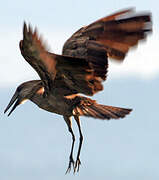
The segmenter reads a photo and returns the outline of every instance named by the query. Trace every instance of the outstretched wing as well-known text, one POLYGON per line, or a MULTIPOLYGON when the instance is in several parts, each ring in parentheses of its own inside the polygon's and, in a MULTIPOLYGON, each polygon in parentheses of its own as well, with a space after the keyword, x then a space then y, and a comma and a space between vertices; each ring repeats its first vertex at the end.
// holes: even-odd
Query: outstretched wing
POLYGON ((75 57, 79 57, 86 58, 88 62, 91 62, 94 69, 97 74, 104 80, 106 79, 107 67, 108 67, 107 56, 115 59, 121 61, 125 58, 125 56, 129 49, 137 44, 139 40, 146 38, 147 32, 151 32, 151 14, 148 12, 136 14, 133 9, 127 9, 103 18, 89 25, 82 28, 72 35, 72 37, 65 42, 63 49, 63 54, 75 57))
POLYGON ((46 92, 48 90, 49 90, 52 85, 56 75, 57 70, 56 69, 56 62, 57 64, 56 56, 52 57, 47 52, 46 46, 42 43, 41 39, 38 37, 37 30, 33 31, 30 24, 28 28, 25 22, 23 28, 23 29, 23 40, 21 40, 19 45, 20 47, 21 53, 26 61, 34 68, 42 80, 44 84, 46 92))
POLYGON ((23 33, 23 40, 20 41, 20 49, 23 56, 28 63, 36 70, 44 84, 45 92, 46 94, 50 93, 48 92, 54 90, 60 91, 57 87, 64 85, 66 87, 61 89, 62 92, 58 92, 61 94, 67 95, 75 92, 80 93, 82 93, 88 95, 92 95, 97 92, 103 89, 100 78, 94 74, 94 71, 90 65, 85 59, 67 56, 63 56, 54 54, 47 51, 46 47, 38 35, 37 30, 33 31, 31 27, 27 27, 25 23, 24 22, 23 33), (64 89, 68 90, 64 92, 64 89))

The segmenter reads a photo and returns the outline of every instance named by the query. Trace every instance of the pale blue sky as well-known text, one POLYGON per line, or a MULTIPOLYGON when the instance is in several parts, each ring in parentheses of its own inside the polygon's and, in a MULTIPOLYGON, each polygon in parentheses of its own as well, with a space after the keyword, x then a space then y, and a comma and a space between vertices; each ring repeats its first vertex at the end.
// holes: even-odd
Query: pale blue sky
MULTIPOLYGON (((159 180, 159 169, 158 165, 159 159, 159 122, 158 115, 159 99, 158 95, 159 83, 159 67, 157 50, 159 42, 158 38, 159 16, 159 0, 147 0, 143 1, 133 0, 113 0, 109 1, 103 0, 84 0, 76 1, 70 0, 64 1, 60 0, 56 1, 21 1, 16 0, 13 2, 7 0, 1 3, 0 11, 1 17, 1 24, 0 35, 1 39, 0 46, 2 52, 0 53, 1 63, 0 81, 1 85, 1 98, 0 105, 1 109, 0 134, 0 179, 5 180, 23 180, 27 179, 31 180, 35 179, 42 180, 82 179, 103 180, 107 179, 112 180, 120 179, 125 180, 147 180, 151 179, 155 180, 159 180), (81 156, 82 166, 78 175, 64 175, 67 165, 71 142, 71 137, 61 116, 49 113, 40 109, 30 102, 20 106, 9 118, 3 114, 3 111, 17 87, 22 81, 39 78, 28 64, 23 59, 18 48, 18 43, 22 36, 22 25, 24 20, 39 28, 39 30, 44 36, 53 51, 59 52, 65 40, 75 31, 82 26, 90 23, 99 18, 118 10, 128 7, 136 7, 137 11, 144 10, 150 10, 153 15, 154 33, 148 40, 146 44, 141 44, 138 50, 134 51, 129 55, 124 63, 135 61, 143 62, 140 64, 133 64, 131 69, 131 63, 118 70, 110 68, 108 81, 104 83, 105 89, 94 97, 99 102, 103 104, 134 108, 133 113, 123 120, 105 122, 88 118, 81 118, 84 137, 84 141, 81 156), (140 76, 142 69, 145 73, 140 76), (125 69, 126 73, 119 73, 125 69), (138 66, 142 65, 141 70, 138 66), (145 68, 143 67, 145 59, 145 68), (117 76, 113 76, 116 72, 117 76), (155 75, 152 75, 155 70, 155 75)), ((74 122, 73 127, 78 140, 78 131, 74 122)))

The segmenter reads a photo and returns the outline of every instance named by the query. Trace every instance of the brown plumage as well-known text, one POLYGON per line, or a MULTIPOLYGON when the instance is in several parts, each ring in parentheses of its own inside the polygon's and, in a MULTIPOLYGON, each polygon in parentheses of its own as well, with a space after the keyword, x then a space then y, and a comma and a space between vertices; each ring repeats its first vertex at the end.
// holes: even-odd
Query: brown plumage
POLYGON ((131 109, 102 105, 91 99, 78 95, 79 93, 91 96, 99 91, 103 89, 102 81, 106 80, 108 67, 108 57, 121 61, 124 59, 126 54, 131 47, 137 45, 138 41, 146 38, 147 33, 151 31, 151 13, 136 14, 133 9, 124 10, 103 18, 87 26, 83 27, 72 35, 64 44, 62 56, 49 52, 43 42, 39 37, 36 28, 34 32, 29 24, 28 28, 24 22, 23 33, 23 40, 20 41, 20 47, 21 53, 25 59, 36 71, 42 80, 36 80, 25 82, 18 87, 10 102, 5 110, 6 113, 13 104, 15 104, 8 115, 10 115, 17 106, 26 100, 29 99, 41 108, 48 111, 62 115, 72 136, 72 144, 68 169, 67 170, 68 173, 73 165, 74 172, 79 171, 80 161, 80 153, 82 145, 83 137, 80 125, 79 116, 85 116, 100 119, 107 119, 105 120, 123 118, 130 113, 131 109), (71 117, 73 116, 78 125, 80 136, 80 141, 76 161, 74 165, 73 153, 75 138, 71 124, 71 117))

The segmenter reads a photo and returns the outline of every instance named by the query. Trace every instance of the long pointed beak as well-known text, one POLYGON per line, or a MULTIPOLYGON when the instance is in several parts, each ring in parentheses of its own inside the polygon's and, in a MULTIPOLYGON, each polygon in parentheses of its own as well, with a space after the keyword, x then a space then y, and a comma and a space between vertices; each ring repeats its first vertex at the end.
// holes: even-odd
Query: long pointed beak
POLYGON ((9 113, 8 116, 15 110, 15 109, 20 104, 20 100, 18 99, 18 92, 15 92, 15 93, 10 101, 7 107, 6 107, 6 109, 5 109, 4 113, 6 113, 8 110, 13 104, 15 105, 13 107, 9 113), (15 104, 14 104, 15 103, 15 104))

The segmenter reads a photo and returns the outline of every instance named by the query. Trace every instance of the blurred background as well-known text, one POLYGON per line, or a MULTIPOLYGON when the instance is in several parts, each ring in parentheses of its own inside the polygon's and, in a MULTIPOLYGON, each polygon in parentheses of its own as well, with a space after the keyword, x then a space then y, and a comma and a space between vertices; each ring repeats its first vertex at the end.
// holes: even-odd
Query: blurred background
MULTIPOLYGON (((101 0, 84 0, 76 1, 72 0, 62 1, 63 0, 27 1, 18 0, 12 1, 6 0, 1 3, 0 12, 1 18, 0 39, 0 47, 1 51, 0 56, 0 92, 1 96, 0 107, 0 179, 5 180, 31 180, 35 179, 42 180, 83 179, 85 178, 94 180, 98 179, 103 180, 107 179, 112 180, 120 179, 125 180, 147 180, 151 179, 155 180, 159 180, 159 120, 158 116, 159 98, 158 94, 159 86, 159 55, 158 51, 159 43, 159 4, 158 0, 147 0, 143 1, 133 0, 129 1, 125 0, 113 0, 109 1, 101 0), (51 51, 60 54, 64 43, 72 34, 82 26, 87 25, 98 19, 121 9, 135 6, 137 11, 151 11, 153 16, 153 34, 150 35, 145 43, 141 42, 138 48, 130 52, 122 65, 111 62, 109 66, 109 75, 107 80, 104 84, 104 91, 93 97, 100 103, 109 105, 133 108, 133 112, 124 119, 120 120, 102 121, 82 117, 81 121, 84 138, 83 148, 81 154, 81 160, 82 164, 79 173, 74 176, 73 173, 65 175, 68 164, 71 142, 71 136, 62 117, 42 110, 32 103, 28 102, 18 107, 14 113, 9 117, 3 113, 15 90, 22 82, 39 78, 32 68, 23 58, 20 53, 19 46, 19 41, 22 37, 22 26, 24 21, 31 23, 33 27, 37 27, 40 33, 49 44, 51 51)), ((79 134, 75 123, 73 121, 73 128, 76 136, 75 153, 78 146, 79 134)))

